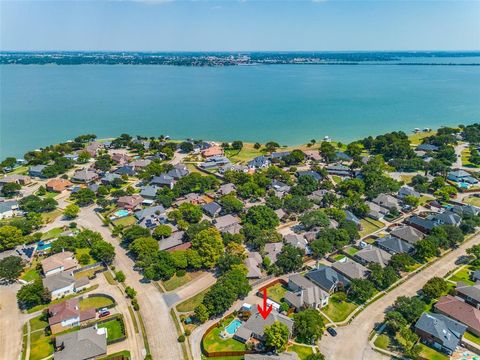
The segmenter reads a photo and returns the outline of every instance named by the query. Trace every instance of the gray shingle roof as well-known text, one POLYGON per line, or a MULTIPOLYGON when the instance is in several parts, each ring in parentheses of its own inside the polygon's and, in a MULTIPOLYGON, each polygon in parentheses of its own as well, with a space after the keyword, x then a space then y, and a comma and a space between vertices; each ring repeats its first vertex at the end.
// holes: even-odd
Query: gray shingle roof
POLYGON ((355 257, 360 259, 368 263, 376 263, 384 267, 387 265, 391 258, 391 255, 385 251, 379 248, 372 246, 370 246, 361 250, 355 254, 355 257))
POLYGON ((324 290, 330 292, 334 288, 340 283, 347 287, 350 283, 349 279, 347 278, 330 267, 324 266, 320 266, 319 268, 311 271, 306 274, 306 277, 316 284, 324 290))
POLYGON ((466 326, 441 314, 427 313, 423 313, 422 315, 415 325, 416 328, 431 335, 442 343, 444 347, 454 352, 467 328, 466 326))
POLYGON ((343 274, 350 279, 364 279, 368 277, 369 271, 366 267, 346 257, 343 261, 338 261, 332 264, 332 268, 339 273, 343 274))
POLYGON ((54 360, 82 360, 94 358, 107 353, 107 338, 106 333, 98 333, 105 330, 103 329, 99 331, 93 327, 89 327, 78 331, 57 336, 55 340, 56 347, 60 347, 63 346, 63 349, 54 353, 54 360))
POLYGON ((413 244, 424 238, 424 234, 418 230, 410 226, 406 225, 401 227, 396 227, 395 229, 391 231, 391 235, 413 244))
POLYGON ((212 202, 202 205, 202 208, 208 215, 212 217, 220 213, 221 209, 221 206, 217 203, 215 202, 212 202))
POLYGON ((391 236, 387 236, 377 240, 377 244, 382 247, 389 252, 394 254, 403 253, 409 253, 413 251, 414 249, 413 245, 396 237, 391 236))

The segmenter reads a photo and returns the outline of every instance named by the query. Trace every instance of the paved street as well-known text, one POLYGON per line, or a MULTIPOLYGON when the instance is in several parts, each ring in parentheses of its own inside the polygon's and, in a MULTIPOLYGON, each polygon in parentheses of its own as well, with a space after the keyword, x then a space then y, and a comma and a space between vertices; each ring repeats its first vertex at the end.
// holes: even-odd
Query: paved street
POLYGON ((6 286, 0 286, 0 359, 19 359, 21 353, 22 343, 22 328, 25 316, 18 309, 16 298, 16 293, 21 286, 17 284, 6 286))
POLYGON ((465 254, 465 250, 475 244, 480 244, 480 235, 476 235, 475 238, 463 244, 457 249, 449 253, 432 265, 415 275, 380 299, 370 305, 355 318, 350 325, 337 328, 338 335, 336 337, 324 336, 320 343, 320 350, 328 360, 348 359, 351 360, 368 360, 385 357, 372 351, 368 343, 368 336, 376 324, 382 321, 385 313, 398 296, 412 296, 416 294, 430 278, 437 276, 442 277, 449 271, 453 269, 457 266, 455 263, 458 258, 465 254))

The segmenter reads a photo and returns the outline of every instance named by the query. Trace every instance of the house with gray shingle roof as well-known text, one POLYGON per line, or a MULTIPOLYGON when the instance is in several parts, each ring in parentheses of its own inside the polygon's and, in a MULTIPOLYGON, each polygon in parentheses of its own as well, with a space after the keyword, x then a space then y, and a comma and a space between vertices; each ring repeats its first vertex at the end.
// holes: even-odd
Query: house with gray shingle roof
POLYGON ((341 274, 336 271, 330 267, 324 265, 320 265, 317 269, 312 270, 305 275, 311 281, 330 294, 336 291, 341 287, 345 288, 349 286, 350 282, 348 278, 341 274))
POLYGON ((479 309, 480 309, 480 283, 478 282, 472 286, 462 282, 458 282, 455 290, 456 296, 462 298, 467 303, 479 309))
POLYGON ((175 164, 173 169, 168 172, 167 175, 172 177, 176 180, 178 180, 183 177, 189 174, 187 167, 183 164, 175 164))
POLYGON ((308 243, 304 236, 299 234, 286 234, 283 239, 285 244, 289 244, 302 250, 308 255, 311 254, 311 251, 309 247, 308 248, 308 243))
POLYGON ((264 251, 266 255, 265 256, 270 259, 272 265, 276 262, 277 258, 277 256, 281 251, 284 245, 283 242, 278 242, 276 243, 269 243, 265 244, 264 251))
POLYGON ((262 263, 262 259, 261 255, 257 252, 250 252, 248 257, 245 259, 244 263, 246 267, 248 272, 246 276, 249 279, 257 279, 261 277, 262 275, 261 267, 262 263))
POLYGON ((414 244, 424 238, 424 234, 420 231, 413 227, 406 225, 398 227, 397 227, 390 232, 390 235, 398 238, 402 240, 406 241, 411 244, 414 244))
POLYGON ((17 214, 22 212, 19 210, 18 203, 15 199, 10 201, 6 201, 0 202, 0 219, 3 219, 10 218, 17 215, 17 214))
POLYGON ((222 184, 224 185, 220 186, 217 192, 219 195, 224 196, 222 195, 227 195, 236 191, 236 189, 235 185, 231 183, 226 183, 228 184, 222 184))
POLYGON ((119 174, 113 173, 106 173, 100 180, 102 184, 107 185, 113 183, 115 179, 121 179, 121 177, 119 174))
POLYGON ((400 199, 404 199, 407 196, 412 196, 416 198, 418 198, 422 195, 419 192, 415 191, 412 187, 406 186, 402 186, 399 190, 397 195, 400 199))
POLYGON ((364 265, 371 264, 369 263, 374 263, 378 264, 382 267, 386 266, 390 260, 392 255, 385 251, 381 249, 371 245, 370 245, 365 248, 357 252, 354 256, 355 260, 358 261, 364 265))
POLYGON ((85 183, 89 183, 94 181, 98 179, 99 175, 95 172, 87 169, 83 169, 81 170, 77 170, 72 177, 72 181, 74 182, 85 183))
POLYGON ((213 218, 220 214, 222 207, 216 202, 212 202, 202 205, 202 210, 209 216, 213 218))
POLYGON ((148 185, 141 188, 140 195, 145 199, 155 199, 157 194, 157 191, 160 189, 156 186, 152 185, 148 185))
POLYGON ((323 179, 322 175, 315 171, 311 170, 307 170, 305 171, 297 171, 296 175, 298 176, 296 177, 307 176, 312 176, 315 180, 320 181, 323 179))
POLYGON ((36 166, 31 166, 29 169, 29 175, 32 177, 36 177, 43 178, 46 176, 43 174, 43 170, 48 166, 46 165, 34 165, 36 166))
POLYGON ((447 179, 458 183, 464 183, 468 184, 473 185, 478 183, 478 180, 475 178, 469 173, 463 170, 457 170, 455 171, 450 171, 447 175, 447 179))
POLYGON ((337 272, 345 276, 351 280, 354 279, 365 279, 369 276, 370 272, 366 267, 346 257, 332 264, 332 268, 337 272))
POLYGON ((398 200, 394 197, 390 195, 386 194, 379 194, 377 197, 372 200, 372 202, 380 206, 389 210, 393 209, 397 209, 398 210, 400 208, 398 200))
POLYGON ((300 274, 293 274, 288 279, 288 285, 289 291, 286 292, 284 296, 285 301, 298 310, 307 307, 315 309, 320 309, 327 305, 328 306, 329 294, 300 274))
POLYGON ((252 169, 257 169, 264 168, 268 167, 271 163, 268 157, 262 155, 256 157, 247 163, 248 167, 252 169))
POLYGON ((182 244, 183 242, 184 231, 178 231, 176 232, 175 232, 170 236, 166 238, 159 241, 159 249, 162 250, 167 250, 182 244))
POLYGON ((446 316, 440 314, 428 313, 423 313, 415 325, 415 332, 422 340, 435 348, 440 350, 450 355, 455 351, 468 327, 446 316))
POLYGON ((94 326, 72 332, 56 336, 55 341, 55 345, 56 351, 53 356, 54 360, 81 360, 94 359, 107 353, 107 328, 98 328, 94 326))
POLYGON ((242 342, 247 342, 251 338, 258 339, 256 340, 264 341, 264 331, 266 326, 271 326, 274 322, 278 321, 286 325, 289 330, 290 336, 292 335, 293 327, 293 321, 292 319, 277 312, 275 310, 271 311, 267 318, 265 319, 259 314, 257 309, 254 309, 252 314, 248 320, 240 326, 236 333, 235 332, 234 338, 242 342))
POLYGON ((171 176, 166 174, 161 174, 161 175, 153 177, 150 182, 150 185, 156 186, 154 185, 162 186, 166 186, 172 189, 175 183, 175 179, 171 176))
POLYGON ((451 211, 447 210, 442 213, 438 214, 433 217, 433 219, 437 224, 438 225, 448 225, 459 226, 462 220, 461 216, 451 211))
POLYGON ((378 247, 388 252, 393 255, 401 253, 405 253, 409 254, 413 253, 415 249, 413 245, 396 237, 390 236, 385 236, 385 237, 377 239, 376 244, 378 247))

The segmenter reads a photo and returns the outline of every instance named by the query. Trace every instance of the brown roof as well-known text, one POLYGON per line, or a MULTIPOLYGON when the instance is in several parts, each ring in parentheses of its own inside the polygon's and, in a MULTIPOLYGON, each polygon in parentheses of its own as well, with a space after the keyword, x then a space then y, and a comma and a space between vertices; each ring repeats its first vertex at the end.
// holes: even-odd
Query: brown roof
POLYGON ((51 305, 48 309, 51 316, 48 320, 50 326, 75 317, 80 317, 80 321, 84 321, 94 319, 96 315, 96 311, 95 308, 85 309, 87 310, 80 311, 78 298, 67 300, 57 304, 51 305))
POLYGON ((223 155, 223 149, 219 146, 213 146, 203 151, 202 154, 204 157, 208 157, 220 155, 223 155))
POLYGON ((60 178, 56 178, 58 179, 52 179, 46 183, 47 190, 48 189, 57 192, 61 192, 65 190, 68 187, 73 185, 69 180, 60 178))
POLYGON ((67 270, 72 269, 77 267, 77 261, 73 257, 73 253, 69 251, 65 251, 53 255, 48 257, 41 262, 44 273, 47 273, 55 269, 63 266, 63 271, 67 270))
POLYGON ((480 310, 450 295, 448 295, 440 298, 438 302, 435 305, 435 309, 451 318, 460 322, 464 324, 470 328, 480 332, 480 310))
POLYGON ((144 199, 143 198, 143 197, 137 194, 129 196, 123 196, 118 199, 118 204, 119 206, 128 207, 135 207, 142 203, 144 199))

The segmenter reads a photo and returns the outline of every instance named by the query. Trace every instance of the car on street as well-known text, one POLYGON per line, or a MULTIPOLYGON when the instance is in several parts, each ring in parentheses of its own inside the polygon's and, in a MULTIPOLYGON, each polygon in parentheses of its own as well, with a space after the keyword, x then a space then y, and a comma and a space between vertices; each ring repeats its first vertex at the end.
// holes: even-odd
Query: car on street
POLYGON ((328 327, 330 328, 327 328, 327 332, 333 337, 335 337, 337 334, 336 330, 332 327, 328 327))

